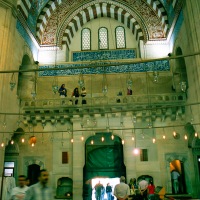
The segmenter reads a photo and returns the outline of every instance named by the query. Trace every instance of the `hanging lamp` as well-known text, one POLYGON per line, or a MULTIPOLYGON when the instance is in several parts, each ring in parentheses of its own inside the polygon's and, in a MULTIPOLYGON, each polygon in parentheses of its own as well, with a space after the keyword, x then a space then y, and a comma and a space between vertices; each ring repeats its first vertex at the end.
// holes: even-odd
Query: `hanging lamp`
POLYGON ((102 92, 104 95, 105 97, 108 91, 107 79, 106 74, 103 74, 102 87, 102 92))
POLYGON ((15 77, 15 74, 13 73, 11 77, 10 84, 10 88, 12 92, 15 87, 16 83, 15 77))

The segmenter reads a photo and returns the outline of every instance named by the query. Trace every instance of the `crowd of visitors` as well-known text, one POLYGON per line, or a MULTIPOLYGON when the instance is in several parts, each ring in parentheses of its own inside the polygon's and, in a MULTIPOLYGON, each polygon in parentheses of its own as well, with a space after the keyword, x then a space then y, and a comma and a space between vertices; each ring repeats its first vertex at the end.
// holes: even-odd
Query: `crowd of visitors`
POLYGON ((145 176, 140 179, 137 184, 136 178, 131 178, 129 184, 126 184, 126 181, 124 176, 121 176, 120 179, 120 183, 115 186, 113 189, 108 182, 106 188, 104 188, 103 184, 99 181, 94 187, 93 189, 95 190, 95 196, 96 200, 115 200, 113 199, 122 200, 156 200, 155 191, 155 186, 152 179, 148 180, 145 180, 145 176), (106 194, 106 199, 105 196, 105 192, 106 194))
MULTIPOLYGON (((71 100, 72 103, 73 101, 75 105, 79 104, 78 103, 78 97, 82 96, 80 97, 82 97, 82 104, 86 104, 86 99, 84 99, 84 96, 85 98, 87 93, 85 88, 84 85, 81 89, 80 93, 79 90, 79 88, 78 87, 74 88, 74 89, 71 96, 72 98, 76 98, 74 101, 71 100)), ((67 97, 67 89, 65 88, 65 84, 62 84, 58 91, 61 98, 63 98, 67 97)))

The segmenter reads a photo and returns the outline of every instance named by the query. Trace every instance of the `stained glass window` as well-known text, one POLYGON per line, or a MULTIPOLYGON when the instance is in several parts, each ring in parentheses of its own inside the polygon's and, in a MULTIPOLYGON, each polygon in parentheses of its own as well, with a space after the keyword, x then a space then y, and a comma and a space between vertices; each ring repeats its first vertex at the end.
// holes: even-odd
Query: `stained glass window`
POLYGON ((116 28, 116 48, 125 48, 126 46, 125 36, 125 32, 124 27, 119 26, 117 27, 116 28))
POLYGON ((90 50, 91 48, 91 33, 90 29, 86 28, 85 27, 82 31, 82 50, 90 50))
POLYGON ((103 27, 102 26, 99 30, 99 49, 108 49, 108 32, 107 28, 103 27))

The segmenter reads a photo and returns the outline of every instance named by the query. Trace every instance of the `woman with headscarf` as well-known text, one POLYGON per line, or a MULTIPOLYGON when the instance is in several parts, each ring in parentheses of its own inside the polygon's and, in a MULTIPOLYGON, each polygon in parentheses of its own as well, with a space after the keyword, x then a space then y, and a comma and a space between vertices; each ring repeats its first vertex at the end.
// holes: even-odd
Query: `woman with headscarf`
POLYGON ((63 83, 59 89, 59 93, 61 98, 63 98, 67 96, 67 91, 65 87, 65 83, 64 85, 63 83))
MULTIPOLYGON (((80 96, 79 93, 78 87, 76 87, 73 92, 72 95, 75 99, 76 98, 80 96)), ((75 100, 75 104, 78 104, 78 100, 79 99, 75 100)))

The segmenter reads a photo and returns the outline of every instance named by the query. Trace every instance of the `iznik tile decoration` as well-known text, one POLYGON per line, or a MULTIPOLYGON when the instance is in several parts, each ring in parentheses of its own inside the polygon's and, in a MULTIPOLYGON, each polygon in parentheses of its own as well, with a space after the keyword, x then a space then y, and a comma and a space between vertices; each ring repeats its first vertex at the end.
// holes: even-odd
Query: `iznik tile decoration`
POLYGON ((27 23, 31 31, 34 35, 36 34, 36 30, 37 20, 39 14, 42 9, 49 0, 32 0, 31 2, 30 0, 31 5, 28 15, 27 23))
POLYGON ((74 62, 79 61, 83 61, 106 60, 110 60, 125 59, 129 59, 136 58, 136 53, 134 49, 124 49, 122 50, 107 50, 95 51, 91 51, 73 52, 72 55, 72 59, 74 62))
POLYGON ((37 48, 33 42, 29 35, 22 25, 18 19, 17 22, 16 27, 19 33, 23 38, 26 42, 30 48, 32 52, 33 55, 37 55, 38 50, 37 49, 37 48))
MULTIPOLYGON (((85 67, 83 66, 88 67, 88 64, 68 64, 56 65, 57 70, 45 70, 48 69, 55 68, 55 66, 50 65, 40 66, 39 65, 39 70, 44 69, 44 71, 40 71, 38 75, 41 77, 42 76, 61 76, 70 75, 87 74, 100 74, 107 73, 105 74, 114 73, 121 73, 136 72, 157 71, 168 71, 170 70, 169 61, 167 60, 163 60, 161 61, 150 62, 144 63, 139 63, 126 65, 122 65, 105 67, 101 67, 101 65, 107 64, 111 64, 108 62, 92 62, 91 65, 92 66, 96 65, 96 67, 92 68, 84 68, 85 67), (79 67, 83 67, 83 68, 79 69, 76 69, 79 67), (70 69, 65 69, 68 68, 70 69)), ((117 62, 113 64, 118 64, 117 62)))
POLYGON ((44 0, 32 0, 31 2, 31 6, 29 11, 28 20, 27 18, 27 23, 32 33, 34 33, 35 36, 36 33, 36 27, 35 29, 37 22, 37 18, 39 13, 39 9, 43 1, 44 0))

